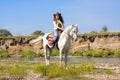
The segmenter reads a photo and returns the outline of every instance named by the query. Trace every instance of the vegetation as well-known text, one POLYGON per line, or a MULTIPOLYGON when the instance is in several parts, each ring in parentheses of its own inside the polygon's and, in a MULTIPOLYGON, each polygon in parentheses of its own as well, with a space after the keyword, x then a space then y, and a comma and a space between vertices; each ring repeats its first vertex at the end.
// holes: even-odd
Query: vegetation
POLYGON ((5 29, 0 29, 0 36, 12 36, 12 34, 10 33, 11 32, 5 29))
POLYGON ((0 50, 0 57, 5 57, 3 58, 8 57, 9 57, 9 55, 8 51, 2 50, 0 50))
POLYGON ((40 30, 36 30, 36 31, 31 34, 34 35, 45 35, 43 34, 45 33, 40 30))
POLYGON ((103 26, 102 27, 102 31, 100 32, 107 32, 108 30, 107 26, 105 25, 103 26))
POLYGON ((78 51, 74 53, 70 52, 69 55, 72 56, 83 56, 83 53, 79 51, 78 51))
MULTIPOLYGON (((88 50, 86 52, 82 52, 78 51, 74 53, 71 52, 67 55, 72 56, 79 56, 84 57, 82 56, 91 57, 120 57, 120 50, 111 51, 105 50, 95 50, 92 49, 88 50)), ((44 54, 40 52, 38 53, 28 50, 29 51, 20 51, 20 52, 21 57, 27 58, 40 57, 44 57, 44 54)), ((9 52, 4 50, 1 50, 0 53, 0 57, 4 58, 9 57, 9 52)), ((51 55, 54 56, 59 56, 59 51, 57 50, 53 50, 51 55)))
POLYGON ((77 35, 80 37, 84 36, 88 37, 92 37, 93 35, 93 37, 98 36, 107 36, 105 35, 110 36, 119 36, 120 34, 120 32, 98 32, 100 33, 94 32, 89 32, 91 33, 79 34, 77 35))
MULTIPOLYGON (((120 32, 99 32, 93 31, 89 33, 79 34, 78 35, 79 37, 84 36, 90 37, 93 36, 107 36, 105 35, 112 36, 117 36, 118 35, 119 37, 120 33, 120 32)), ((0 36, 0 38, 29 38, 27 39, 32 38, 36 38, 40 35, 34 35, 30 36, 0 36)))
POLYGON ((94 66, 95 65, 97 64, 92 62, 88 62, 84 63, 86 62, 72 63, 68 63, 68 69, 66 69, 62 66, 59 66, 58 63, 51 63, 51 65, 47 66, 43 63, 37 62, 36 62, 20 61, 1 61, 2 64, 0 66, 0 76, 7 76, 12 79, 12 78, 16 77, 20 79, 24 79, 24 77, 26 77, 32 74, 30 73, 33 72, 32 75, 33 73, 32 77, 36 76, 36 75, 40 76, 40 78, 47 80, 53 79, 57 78, 61 80, 95 80, 90 78, 88 78, 81 75, 88 73, 86 74, 101 74, 114 75, 115 73, 111 70, 107 69, 109 70, 103 70, 95 69, 94 66))
POLYGON ((115 58, 116 57, 120 57, 120 50, 116 50, 114 53, 115 58))
POLYGON ((53 50, 52 52, 52 56, 59 56, 59 51, 57 50, 53 50))
POLYGON ((113 57, 114 55, 114 51, 101 50, 96 50, 98 51, 91 49, 89 50, 84 53, 86 55, 84 56, 93 57, 113 57))
POLYGON ((22 51, 21 53, 22 57, 28 58, 32 58, 36 56, 36 53, 32 51, 22 51))

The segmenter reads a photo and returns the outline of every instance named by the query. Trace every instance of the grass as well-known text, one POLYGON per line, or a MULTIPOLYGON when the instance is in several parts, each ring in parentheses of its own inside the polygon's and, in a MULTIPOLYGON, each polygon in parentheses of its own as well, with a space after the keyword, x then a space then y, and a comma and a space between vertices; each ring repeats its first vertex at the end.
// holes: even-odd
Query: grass
POLYGON ((59 56, 59 51, 57 50, 53 50, 52 52, 52 56, 59 56))
POLYGON ((120 50, 116 50, 114 53, 115 58, 116 57, 120 57, 120 50))
POLYGON ((98 32, 94 33, 90 32, 92 33, 79 34, 78 33, 79 38, 81 36, 85 36, 89 37, 94 36, 113 36, 120 35, 120 32, 98 32))
POLYGON ((36 53, 32 51, 23 51, 19 54, 23 55, 21 56, 27 58, 32 58, 36 56, 36 53))
POLYGON ((5 57, 3 58, 8 57, 9 57, 9 55, 8 51, 4 50, 0 50, 0 57, 5 57))
POLYGON ((113 56, 117 57, 120 57, 119 50, 118 51, 114 51, 102 50, 95 50, 91 49, 89 50, 84 53, 85 55, 83 56, 92 57, 115 57, 113 56))
POLYGON ((95 80, 93 79, 84 77, 84 76, 81 75, 84 74, 88 73, 93 74, 99 74, 97 73, 101 74, 99 73, 104 74, 112 75, 115 73, 111 70, 98 70, 94 68, 94 65, 97 63, 89 62, 85 62, 87 63, 82 62, 76 63, 68 63, 68 69, 65 69, 65 67, 61 66, 60 67, 58 63, 52 63, 48 66, 44 65, 46 64, 41 62, 37 62, 21 61, 1 61, 0 70, 0 76, 4 76, 17 77, 23 78, 27 76, 28 76, 29 72, 27 71, 31 71, 30 70, 39 75, 47 80, 58 78, 59 80, 59 78, 63 80, 95 80))
MULTIPOLYGON (((85 57, 83 56, 88 57, 114 57, 112 58, 116 57, 120 57, 120 50, 108 51, 110 50, 96 50, 90 49, 85 52, 82 52, 78 51, 74 53, 70 52, 69 53, 68 55, 71 56, 78 56, 85 57)), ((20 53, 21 57, 28 58, 40 57, 44 57, 44 54, 40 52, 37 53, 30 50, 26 51, 20 51, 20 53)), ((9 52, 5 50, 0 50, 0 57, 5 58, 10 57, 9 54, 9 52)), ((59 51, 57 50, 53 50, 52 52, 52 56, 59 56, 59 51)))

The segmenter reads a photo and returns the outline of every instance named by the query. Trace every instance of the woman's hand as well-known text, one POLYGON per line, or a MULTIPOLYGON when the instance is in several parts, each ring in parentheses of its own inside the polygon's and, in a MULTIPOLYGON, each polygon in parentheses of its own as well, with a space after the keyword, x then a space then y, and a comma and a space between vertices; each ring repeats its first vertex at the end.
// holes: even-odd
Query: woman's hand
POLYGON ((65 29, 58 27, 57 28, 63 31, 65 29))

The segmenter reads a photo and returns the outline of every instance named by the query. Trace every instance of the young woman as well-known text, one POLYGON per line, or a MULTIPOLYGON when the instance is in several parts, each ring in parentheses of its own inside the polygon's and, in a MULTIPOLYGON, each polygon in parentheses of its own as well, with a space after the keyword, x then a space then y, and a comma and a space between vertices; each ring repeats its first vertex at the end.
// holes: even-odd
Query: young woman
POLYGON ((58 40, 59 34, 60 33, 64 30, 64 21, 62 15, 61 17, 61 13, 57 13, 59 12, 55 13, 53 16, 53 20, 54 30, 54 36, 52 44, 53 42, 53 44, 58 40))

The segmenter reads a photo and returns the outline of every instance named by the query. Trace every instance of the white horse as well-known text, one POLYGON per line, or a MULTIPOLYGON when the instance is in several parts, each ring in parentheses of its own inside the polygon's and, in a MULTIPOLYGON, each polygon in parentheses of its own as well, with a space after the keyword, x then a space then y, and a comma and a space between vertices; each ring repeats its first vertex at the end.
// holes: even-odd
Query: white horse
MULTIPOLYGON (((71 38, 73 40, 77 40, 77 36, 78 30, 77 25, 70 25, 62 32, 58 41, 58 45, 60 56, 60 66, 62 64, 63 54, 64 52, 65 58, 65 67, 67 67, 67 58, 69 50, 71 46, 71 38)), ((50 58, 52 51, 53 47, 52 49, 48 44, 47 36, 51 33, 47 33, 49 34, 45 34, 44 36, 41 36, 36 39, 31 40, 30 42, 31 46, 34 42, 35 43, 39 41, 42 41, 43 43, 44 53, 46 64, 47 65, 51 64, 50 63, 50 58)))

